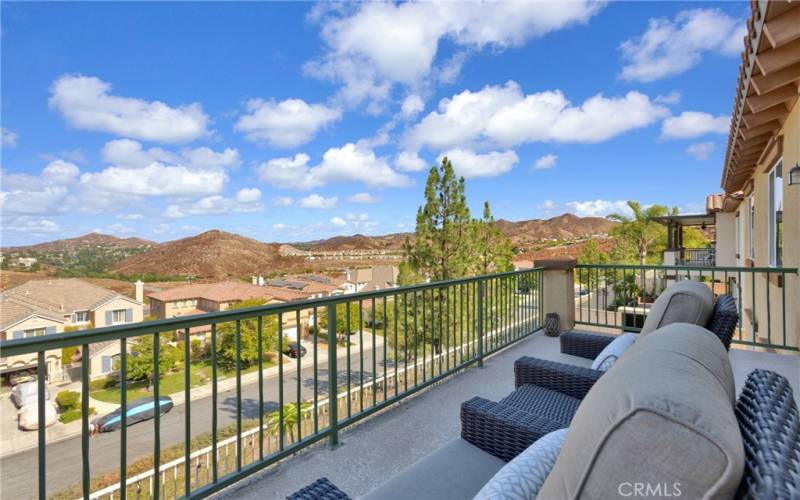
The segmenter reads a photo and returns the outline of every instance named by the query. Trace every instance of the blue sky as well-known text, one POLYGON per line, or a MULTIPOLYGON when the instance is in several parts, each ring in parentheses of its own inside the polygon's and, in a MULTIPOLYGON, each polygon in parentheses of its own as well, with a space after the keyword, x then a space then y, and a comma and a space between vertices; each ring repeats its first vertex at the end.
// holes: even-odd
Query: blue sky
POLYGON ((447 4, 175 3, 2 3, 2 189, 0 211, 3 245, 26 244, 96 231, 166 241, 217 227, 266 241, 301 241, 352 233, 381 234, 412 229, 427 169, 446 153, 467 181, 468 196, 475 214, 488 199, 497 217, 517 220, 553 216, 567 211, 582 215, 601 215, 620 210, 625 199, 679 206, 684 211, 702 211, 705 194, 718 191, 748 3, 586 3, 577 1, 557 3, 447 4))

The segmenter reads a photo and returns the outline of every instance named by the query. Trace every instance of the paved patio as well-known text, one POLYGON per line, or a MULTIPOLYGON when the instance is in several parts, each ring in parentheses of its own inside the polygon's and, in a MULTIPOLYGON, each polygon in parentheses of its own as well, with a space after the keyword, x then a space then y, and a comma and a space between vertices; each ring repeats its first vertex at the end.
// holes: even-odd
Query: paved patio
MULTIPOLYGON (((342 445, 333 451, 322 446, 312 447, 270 469, 259 473, 219 493, 215 498, 243 500, 250 499, 283 498, 320 477, 326 476, 344 491, 353 497, 364 495, 448 441, 459 436, 459 407, 462 402, 477 395, 496 400, 513 390, 513 361, 520 356, 527 355, 556 360, 565 358, 559 351, 559 341, 538 333, 498 353, 487 360, 483 369, 473 368, 459 374, 373 418, 340 434, 342 445)), ((748 373, 758 367, 770 369, 790 378, 796 397, 800 397, 800 356, 775 354, 733 348, 730 353, 738 393, 748 373)), ((569 356, 571 363, 590 365, 590 361, 569 356)))

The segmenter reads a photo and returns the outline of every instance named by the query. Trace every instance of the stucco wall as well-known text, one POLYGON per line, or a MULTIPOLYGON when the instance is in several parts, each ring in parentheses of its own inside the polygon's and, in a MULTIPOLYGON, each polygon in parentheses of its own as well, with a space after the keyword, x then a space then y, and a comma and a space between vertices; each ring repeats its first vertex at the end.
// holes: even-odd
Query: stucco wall
POLYGON ((736 266, 735 228, 736 220, 735 213, 725 213, 721 212, 716 214, 715 231, 716 229, 716 247, 715 249, 717 266, 736 266))

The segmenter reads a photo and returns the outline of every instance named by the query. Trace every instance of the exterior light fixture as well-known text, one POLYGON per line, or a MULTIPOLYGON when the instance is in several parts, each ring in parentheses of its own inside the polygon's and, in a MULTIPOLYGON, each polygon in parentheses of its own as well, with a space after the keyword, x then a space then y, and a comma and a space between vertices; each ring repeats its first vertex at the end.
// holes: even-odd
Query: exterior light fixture
POLYGON ((800 185, 800 161, 789 171, 789 185, 800 185))

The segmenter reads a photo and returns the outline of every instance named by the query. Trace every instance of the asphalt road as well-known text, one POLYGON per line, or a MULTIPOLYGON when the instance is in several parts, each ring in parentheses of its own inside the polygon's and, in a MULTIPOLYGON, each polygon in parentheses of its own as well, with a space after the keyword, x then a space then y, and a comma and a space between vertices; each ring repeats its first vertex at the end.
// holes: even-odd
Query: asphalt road
MULTIPOLYGON (((77 436, 48 445, 46 458, 48 495, 80 482, 82 477, 81 438, 77 436)), ((38 464, 38 449, 32 449, 0 459, 0 498, 33 498, 37 496, 36 479, 38 464)), ((90 439, 90 469, 92 477, 119 470, 120 446, 119 431, 97 435, 90 439)), ((153 420, 128 427, 127 451, 128 465, 142 457, 153 455, 153 420)), ((161 417, 161 449, 184 441, 185 405, 179 405, 161 417)), ((211 431, 212 399, 208 397, 191 401, 191 430, 193 436, 211 431)), ((236 389, 218 393, 218 428, 236 423, 236 389)), ((258 418, 259 412, 258 382, 242 385, 242 419, 258 418)), ((279 404, 279 386, 276 376, 265 380, 264 391, 265 413, 276 409, 279 404)), ((313 398, 313 366, 302 370, 300 379, 301 399, 307 400, 313 398)), ((297 372, 284 375, 284 405, 296 402, 297 372)), ((327 393, 328 375, 327 363, 320 363, 317 370, 318 393, 323 396, 327 393)), ((351 381, 356 382, 360 368, 358 345, 351 347, 351 381)), ((346 354, 337 356, 339 386, 347 385, 346 354)), ((373 373, 371 348, 364 350, 364 380, 370 380, 373 373)), ((383 350, 379 345, 376 354, 378 376, 383 374, 383 350)))

